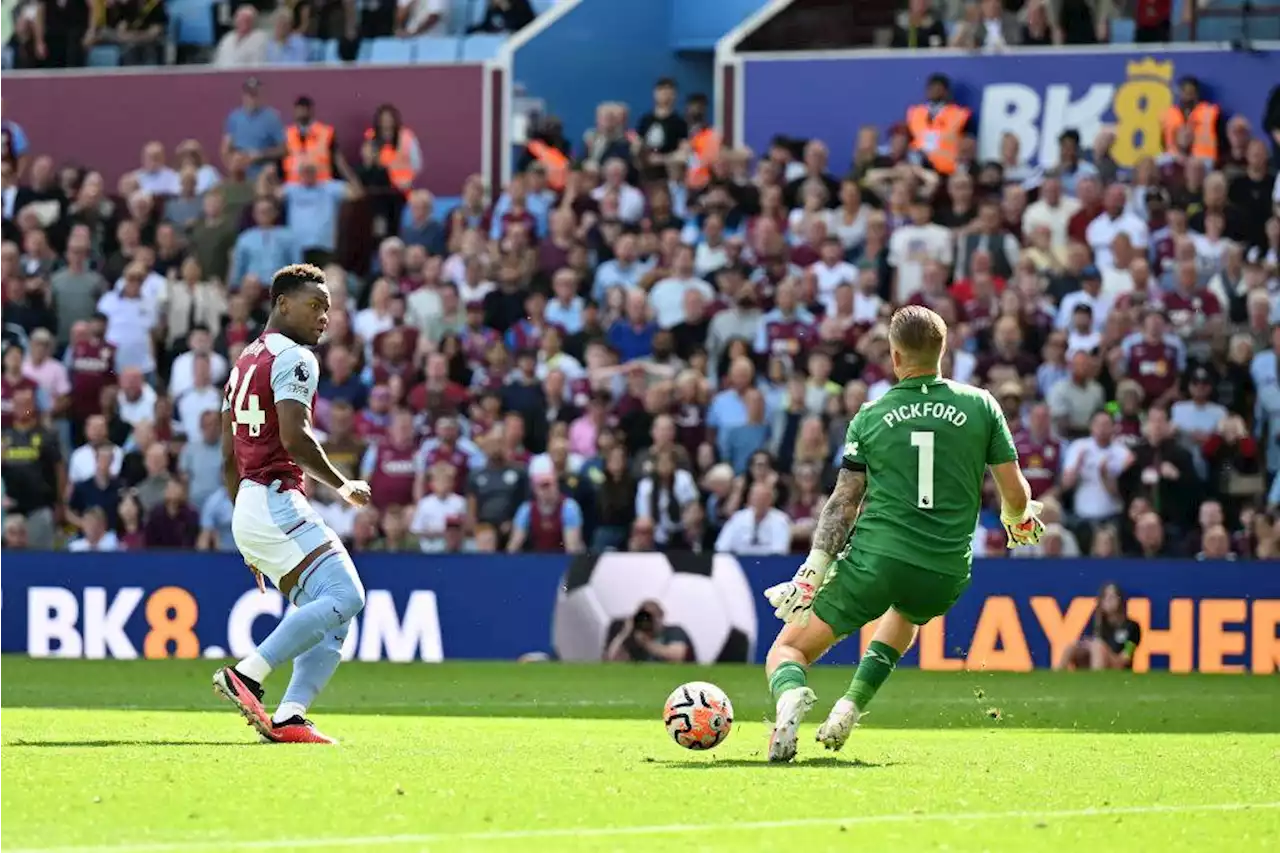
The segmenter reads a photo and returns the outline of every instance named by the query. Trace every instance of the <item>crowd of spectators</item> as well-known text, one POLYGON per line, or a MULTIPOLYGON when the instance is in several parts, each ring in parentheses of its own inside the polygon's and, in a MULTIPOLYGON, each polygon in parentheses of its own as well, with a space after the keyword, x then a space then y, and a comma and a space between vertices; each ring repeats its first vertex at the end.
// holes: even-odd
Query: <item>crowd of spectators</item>
MULTIPOLYGON (((554 121, 539 126, 513 180, 491 193, 479 176, 467 176, 450 210, 412 183, 417 166, 393 106, 379 108, 359 163, 288 156, 250 79, 215 166, 195 142, 178 147, 173 168, 161 143, 145 142, 141 165, 110 194, 101 174, 50 161, 16 123, 4 122, 3 473, 6 547, 233 549, 230 502, 220 480, 219 409, 229 366, 267 319, 266 286, 275 267, 304 259, 325 266, 334 298, 314 419, 334 464, 372 483, 373 505, 357 511, 313 483, 316 508, 355 551, 722 550, 743 554, 802 552, 836 471, 848 418, 892 385, 885 320, 898 304, 928 304, 950 324, 946 376, 990 389, 1009 418, 1034 495, 1045 503, 1048 533, 1034 555, 1276 557, 1280 552, 1280 385, 1280 190, 1268 147, 1245 116, 1227 116, 1219 157, 1194 156, 1189 136, 1172 132, 1167 152, 1126 169, 1114 163, 1106 130, 1084 151, 1074 130, 1062 134, 1057 167, 1025 167, 1009 135, 998 162, 978 162, 973 138, 964 135, 942 171, 906 125, 863 128, 849 175, 831 175, 824 142, 776 137, 767 152, 728 148, 708 125, 706 99, 659 81, 651 108, 633 121, 623 104, 601 104, 595 127, 571 144, 554 121), (339 217, 344 206, 373 204, 379 240, 360 264, 338 265, 339 217)), ((1004 554, 995 496, 989 492, 974 542, 976 554, 1004 554)), ((930 104, 946 106, 946 80, 932 81, 930 104)), ((294 122, 311 121, 310 100, 299 98, 294 122)))
POLYGON ((94 46, 118 47, 120 65, 157 65, 172 62, 209 62, 222 68, 301 64, 321 57, 312 52, 308 40, 335 42, 340 59, 355 61, 364 42, 392 38, 445 37, 463 34, 516 32, 535 19, 535 11, 528 0, 492 0, 456 9, 453 0, 274 0, 212 0, 195 14, 203 15, 215 41, 205 51, 184 42, 174 43, 170 12, 166 0, 21 0, 4 6, 11 19, 9 41, 13 65, 19 69, 84 67, 94 46), (474 21, 451 21, 460 11, 479 13, 474 21))

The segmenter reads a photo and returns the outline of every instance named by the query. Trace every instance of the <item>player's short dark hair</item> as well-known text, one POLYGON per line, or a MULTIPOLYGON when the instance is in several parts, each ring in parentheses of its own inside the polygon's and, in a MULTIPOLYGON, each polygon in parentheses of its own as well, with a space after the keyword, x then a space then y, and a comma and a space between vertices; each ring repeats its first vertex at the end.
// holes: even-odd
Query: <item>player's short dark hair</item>
POLYGON ((889 333, 891 343, 906 355, 914 364, 933 365, 941 356, 947 336, 947 326, 940 315, 926 307, 917 305, 909 305, 898 310, 891 318, 889 333))
POLYGON ((655 88, 665 88, 676 89, 677 87, 673 78, 669 77, 660 77, 655 84, 655 88))
POLYGON ((293 264, 284 267, 277 271, 271 280, 270 297, 273 303, 282 296, 290 295, 310 284, 325 284, 325 274, 319 267, 309 264, 293 264))

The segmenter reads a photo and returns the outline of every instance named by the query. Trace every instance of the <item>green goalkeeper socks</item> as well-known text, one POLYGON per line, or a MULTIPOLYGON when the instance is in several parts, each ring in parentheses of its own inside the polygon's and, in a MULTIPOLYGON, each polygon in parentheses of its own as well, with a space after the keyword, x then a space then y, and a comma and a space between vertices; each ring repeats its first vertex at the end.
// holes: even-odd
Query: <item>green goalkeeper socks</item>
POLYGON ((879 641, 872 641, 860 662, 845 697, 853 701, 860 712, 865 710, 879 689, 892 672, 901 656, 899 652, 879 641))
POLYGON ((787 661, 778 666, 769 679, 770 689, 775 702, 781 694, 789 689, 807 686, 807 674, 805 668, 799 664, 791 661, 787 661))

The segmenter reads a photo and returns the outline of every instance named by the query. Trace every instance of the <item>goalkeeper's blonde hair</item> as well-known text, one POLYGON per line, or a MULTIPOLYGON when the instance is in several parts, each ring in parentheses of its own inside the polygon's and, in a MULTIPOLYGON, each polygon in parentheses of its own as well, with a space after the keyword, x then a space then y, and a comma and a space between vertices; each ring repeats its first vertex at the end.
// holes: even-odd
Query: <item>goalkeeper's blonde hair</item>
POLYGON ((937 364, 941 357, 947 338, 947 326, 941 316, 927 307, 909 304, 895 312, 890 321, 889 336, 891 344, 912 364, 926 366, 937 364))

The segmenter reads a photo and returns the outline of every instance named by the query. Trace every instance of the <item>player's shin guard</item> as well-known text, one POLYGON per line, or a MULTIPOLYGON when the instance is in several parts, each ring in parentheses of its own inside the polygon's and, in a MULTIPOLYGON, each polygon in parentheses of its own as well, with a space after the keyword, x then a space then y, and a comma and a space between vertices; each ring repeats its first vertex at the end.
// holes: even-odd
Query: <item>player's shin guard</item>
POLYGON ((887 644, 877 641, 872 641, 860 662, 845 697, 853 702, 861 713, 865 711, 879 689, 891 674, 901 656, 899 652, 887 644))
POLYGON ((303 584, 296 600, 303 601, 303 592, 311 599, 287 614, 259 647, 258 652, 273 668, 295 658, 324 641, 326 635, 350 621, 364 607, 364 590, 348 554, 340 547, 320 557, 304 577, 303 584))
POLYGON ((305 716, 306 711, 334 674, 341 660, 342 647, 351 623, 347 622, 327 633, 322 641, 297 657, 294 661, 292 676, 282 700, 272 719, 276 723, 282 723, 294 716, 305 716))

